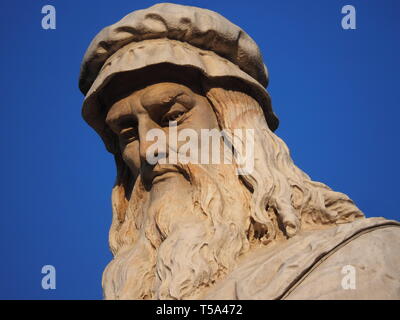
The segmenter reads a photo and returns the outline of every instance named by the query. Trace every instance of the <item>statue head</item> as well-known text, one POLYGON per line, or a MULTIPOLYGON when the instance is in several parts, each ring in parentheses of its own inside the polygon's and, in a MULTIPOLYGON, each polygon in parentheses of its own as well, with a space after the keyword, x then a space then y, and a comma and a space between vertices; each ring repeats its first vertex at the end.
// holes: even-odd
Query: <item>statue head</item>
POLYGON ((274 132, 278 125, 266 87, 268 83, 268 74, 257 45, 244 31, 215 12, 199 8, 170 4, 159 4, 144 10, 135 11, 113 25, 102 30, 91 43, 84 57, 81 70, 80 87, 86 96, 83 107, 83 117, 101 136, 108 151, 114 155, 117 175, 112 194, 113 217, 109 237, 114 259, 107 267, 103 276, 104 297, 141 299, 164 298, 192 298, 200 296, 203 289, 211 286, 234 268, 239 257, 254 248, 293 237, 303 230, 326 227, 335 224, 349 222, 364 215, 347 196, 311 179, 293 163, 287 146, 274 132), (207 133, 216 133, 216 149, 209 147, 213 136, 207 133), (201 161, 216 157, 219 161, 201 161), (252 165, 243 170, 248 160, 252 165))

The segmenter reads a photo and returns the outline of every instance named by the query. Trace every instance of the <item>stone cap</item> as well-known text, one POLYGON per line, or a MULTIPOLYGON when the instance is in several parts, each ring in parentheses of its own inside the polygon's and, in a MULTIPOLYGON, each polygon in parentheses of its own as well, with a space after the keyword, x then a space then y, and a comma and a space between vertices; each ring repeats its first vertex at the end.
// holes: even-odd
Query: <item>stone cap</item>
POLYGON ((87 50, 82 62, 79 83, 80 90, 86 95, 96 78, 105 61, 122 47, 132 42, 139 42, 144 40, 165 38, 185 42, 201 49, 212 51, 230 61, 265 87, 268 83, 268 75, 259 48, 252 38, 240 28, 219 14, 209 10, 195 7, 166 3, 161 3, 145 9, 132 12, 116 23, 103 29, 92 41, 87 50))

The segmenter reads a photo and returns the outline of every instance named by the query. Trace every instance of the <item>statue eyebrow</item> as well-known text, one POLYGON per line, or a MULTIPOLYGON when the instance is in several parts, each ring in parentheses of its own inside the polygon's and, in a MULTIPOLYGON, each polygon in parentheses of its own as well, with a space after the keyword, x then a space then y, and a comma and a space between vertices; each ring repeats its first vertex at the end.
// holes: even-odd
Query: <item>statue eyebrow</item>
POLYGON ((150 99, 145 99, 147 98, 141 99, 142 106, 147 109, 147 107, 154 106, 162 106, 172 104, 174 104, 179 97, 183 95, 187 95, 186 93, 181 90, 179 90, 172 94, 170 92, 160 96, 162 97, 160 98, 156 98, 153 96, 150 97, 150 99), (151 101, 146 101, 146 100, 150 100, 151 101))
POLYGON ((116 119, 116 125, 120 128, 133 127, 137 127, 138 124, 136 119, 133 116, 129 115, 122 115, 116 119))
POLYGON ((123 108, 121 112, 111 112, 113 107, 108 111, 106 118, 106 122, 109 127, 114 130, 120 130, 120 129, 128 127, 128 126, 135 127, 137 126, 137 120, 134 115, 130 112, 126 110, 123 109, 127 107, 127 102, 124 102, 122 106, 123 108))
MULTIPOLYGON (((156 122, 160 121, 164 114, 169 111, 171 107, 177 103, 180 97, 186 96, 192 99, 189 94, 180 89, 172 91, 174 93, 169 92, 165 92, 157 97, 154 95, 151 96, 147 94, 149 98, 145 97, 141 99, 141 103, 143 107, 150 115, 156 122)), ((186 109, 190 109, 186 104, 182 103, 182 106, 186 109)))

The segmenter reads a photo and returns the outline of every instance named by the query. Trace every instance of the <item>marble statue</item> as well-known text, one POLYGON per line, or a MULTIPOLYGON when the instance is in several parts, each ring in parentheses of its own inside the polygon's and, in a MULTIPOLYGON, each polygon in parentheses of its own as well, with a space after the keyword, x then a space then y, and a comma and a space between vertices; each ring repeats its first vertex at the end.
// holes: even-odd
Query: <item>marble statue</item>
POLYGON ((82 112, 83 118, 101 137, 108 151, 114 155, 116 166, 116 180, 112 192, 112 223, 109 235, 109 244, 114 257, 104 271, 102 284, 105 299, 400 299, 400 223, 382 218, 366 218, 349 197, 313 180, 293 163, 287 146, 274 132, 278 126, 278 119, 273 111, 270 97, 267 91, 268 73, 257 45, 246 32, 215 12, 201 8, 165 3, 161 3, 146 9, 132 12, 113 25, 105 28, 93 39, 82 61, 79 86, 85 96, 82 112), (202 149, 204 140, 202 132, 222 132, 216 145, 224 150, 224 156, 231 155, 231 162, 193 160, 192 154, 211 156, 220 155, 221 150, 202 149), (172 129, 177 136, 186 131, 192 139, 177 139, 172 149, 172 129), (154 134, 165 134, 164 144, 155 144, 154 134), (253 133, 250 140, 239 135, 244 129, 253 133), (251 165, 244 171, 242 159, 251 160, 251 165), (178 156, 191 150, 189 159, 178 156))

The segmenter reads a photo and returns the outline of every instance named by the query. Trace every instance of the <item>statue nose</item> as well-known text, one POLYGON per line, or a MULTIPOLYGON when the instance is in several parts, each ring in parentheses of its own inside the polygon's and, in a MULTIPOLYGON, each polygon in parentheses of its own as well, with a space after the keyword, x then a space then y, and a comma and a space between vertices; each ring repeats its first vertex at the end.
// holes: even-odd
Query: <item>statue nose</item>
POLYGON ((165 141, 159 141, 161 135, 165 137, 165 134, 161 127, 158 124, 148 117, 143 119, 139 119, 138 127, 139 141, 139 150, 141 162, 141 166, 151 166, 151 167, 155 165, 154 160, 155 158, 159 159, 160 158, 167 157, 167 152, 166 139, 162 139, 165 141))

